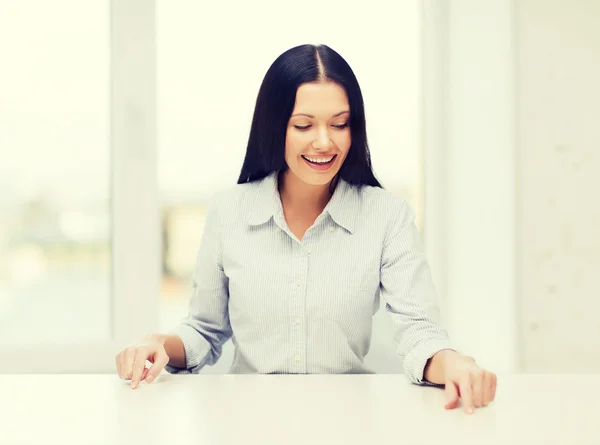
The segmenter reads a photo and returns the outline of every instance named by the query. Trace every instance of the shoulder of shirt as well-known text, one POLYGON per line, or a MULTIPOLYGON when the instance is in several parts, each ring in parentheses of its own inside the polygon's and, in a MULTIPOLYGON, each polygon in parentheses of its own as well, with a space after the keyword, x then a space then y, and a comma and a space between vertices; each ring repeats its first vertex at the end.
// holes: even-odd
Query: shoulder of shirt
POLYGON ((369 186, 362 186, 357 191, 360 198, 362 210, 363 214, 382 215, 386 216, 391 219, 412 220, 414 217, 414 211, 406 199, 387 190, 379 187, 369 186))

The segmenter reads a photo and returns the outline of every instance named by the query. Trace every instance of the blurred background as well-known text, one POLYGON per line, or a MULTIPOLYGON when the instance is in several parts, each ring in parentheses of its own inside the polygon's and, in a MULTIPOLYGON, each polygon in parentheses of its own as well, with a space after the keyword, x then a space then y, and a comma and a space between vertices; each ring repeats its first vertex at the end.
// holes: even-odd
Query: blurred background
MULTIPOLYGON (((386 189, 406 199, 414 207, 438 286, 445 324, 460 348, 498 372, 600 372, 600 234, 600 179, 600 85, 600 3, 593 0, 491 0, 485 3, 472 0, 375 0, 353 8, 310 0, 300 7, 270 0, 230 3, 190 1, 2 0, 0 10, 0 351, 10 351, 11 359, 0 367, 1 372, 68 372, 111 372, 117 348, 148 331, 168 331, 186 315, 192 270, 203 229, 206 208, 215 192, 235 184, 242 163, 256 94, 267 68, 282 51, 302 43, 325 43, 340 52, 353 68, 364 92, 369 140, 376 174, 386 189), (34 358, 51 350, 58 354, 40 362, 34 358)), ((394 355, 393 328, 383 309, 377 314, 369 363, 379 372, 402 372, 394 355)), ((203 372, 226 372, 232 359, 231 341, 218 364, 203 372)))

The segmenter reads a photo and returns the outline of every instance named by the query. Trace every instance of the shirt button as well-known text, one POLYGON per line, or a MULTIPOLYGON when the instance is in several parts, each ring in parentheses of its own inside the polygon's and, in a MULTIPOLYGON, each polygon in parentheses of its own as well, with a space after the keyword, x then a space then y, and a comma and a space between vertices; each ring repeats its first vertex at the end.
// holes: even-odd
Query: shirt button
POLYGON ((296 284, 297 284, 297 287, 300 287, 302 284, 302 280, 298 280, 296 284))
POLYGON ((329 226, 328 230, 331 232, 335 231, 334 230, 334 227, 333 226, 329 226))
POLYGON ((313 250, 309 247, 308 246, 305 250, 307 254, 310 254, 312 251, 313 250))
POLYGON ((301 356, 298 354, 296 354, 294 358, 295 358, 295 361, 299 361, 301 360, 301 356))
POLYGON ((295 324, 299 325, 301 322, 301 318, 299 317, 295 317, 294 322, 295 320, 295 324))

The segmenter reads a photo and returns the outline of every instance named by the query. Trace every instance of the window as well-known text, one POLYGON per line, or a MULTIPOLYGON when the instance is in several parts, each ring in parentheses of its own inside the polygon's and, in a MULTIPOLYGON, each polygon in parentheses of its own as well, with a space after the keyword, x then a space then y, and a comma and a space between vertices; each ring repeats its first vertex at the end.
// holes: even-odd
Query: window
POLYGON ((2 75, 0 85, 0 174, 0 213, 0 345, 58 344, 68 342, 106 341, 111 337, 111 294, 109 88, 109 14, 107 1, 80 2, 65 0, 50 2, 21 0, 0 3, 0 52, 2 56, 2 75))
POLYGON ((18 373, 29 372, 115 372, 114 356, 121 348, 138 339, 143 332, 156 330, 160 272, 160 244, 155 164, 154 6, 143 0, 98 0, 82 2, 75 0, 14 0, 0 2, 0 52, 3 57, 0 87, 0 289, 0 372, 18 373))

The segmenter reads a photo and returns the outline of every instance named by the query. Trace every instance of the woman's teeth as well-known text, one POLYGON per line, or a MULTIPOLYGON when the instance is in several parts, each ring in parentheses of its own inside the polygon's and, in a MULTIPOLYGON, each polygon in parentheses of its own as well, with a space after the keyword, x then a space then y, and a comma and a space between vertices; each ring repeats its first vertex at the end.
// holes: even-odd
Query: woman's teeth
POLYGON ((329 162, 333 159, 335 155, 328 158, 313 158, 305 156, 303 156, 304 158, 310 162, 317 164, 325 164, 329 162))

